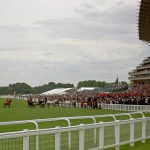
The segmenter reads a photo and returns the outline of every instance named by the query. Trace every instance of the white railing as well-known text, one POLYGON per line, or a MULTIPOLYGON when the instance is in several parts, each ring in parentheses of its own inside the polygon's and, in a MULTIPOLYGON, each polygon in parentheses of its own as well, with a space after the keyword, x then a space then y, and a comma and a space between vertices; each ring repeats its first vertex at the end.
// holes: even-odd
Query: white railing
POLYGON ((13 146, 15 150, 46 150, 47 148, 45 147, 47 144, 48 149, 61 150, 69 149, 73 150, 78 149, 78 150, 91 149, 103 147, 102 149, 109 147, 117 146, 118 140, 116 142, 118 134, 121 139, 128 136, 128 139, 124 140, 123 141, 119 139, 119 145, 132 142, 131 146, 134 141, 141 140, 141 137, 144 142, 144 139, 149 137, 150 135, 149 131, 150 127, 150 119, 145 117, 145 114, 147 111, 143 112, 134 112, 130 113, 112 114, 105 115, 85 116, 70 117, 56 118, 51 118, 31 120, 18 121, 6 122, 0 122, 0 126, 31 123, 35 124, 35 130, 31 130, 25 129, 27 130, 22 131, 7 133, 0 133, 0 150, 5 149, 5 145, 8 148, 13 146), (39 122, 46 122, 57 121, 62 120, 69 122, 67 127, 60 127, 44 129, 39 129, 39 122), (71 120, 80 119, 84 120, 89 118, 93 120, 93 123, 89 125, 85 125, 71 126, 71 120), (100 123, 96 122, 96 119, 105 117, 112 117, 114 121, 105 123, 103 122, 100 123), (128 120, 121 121, 117 121, 118 116, 128 116, 128 120), (141 114, 142 118, 134 120, 131 116, 136 114, 141 114), (134 137, 132 136, 136 135, 136 130, 140 130, 137 133, 140 135, 134 137), (109 139, 108 141, 114 141, 110 143, 106 140, 109 139), (58 144, 54 142, 59 141, 58 144), (14 143, 17 143, 17 148, 16 146, 14 143), (147 135, 143 134, 147 132, 147 135), (147 125, 145 129, 145 124, 147 125), (121 133, 121 128, 123 130, 121 133), (125 134, 128 133, 128 135, 125 134), (43 140, 44 137, 44 142, 43 140))
POLYGON ((148 117, 142 117, 144 118, 134 119, 132 118, 128 120, 118 120, 110 122, 102 122, 90 124, 82 124, 75 126, 59 127, 44 129, 30 130, 26 129, 22 131, 4 133, 0 133, 0 150, 8 149, 23 150, 49 150, 47 149, 56 150, 64 150, 68 149, 75 150, 102 150, 110 147, 114 147, 118 150, 120 149, 120 145, 126 144, 130 143, 130 146, 134 146, 134 142, 139 141, 140 141, 145 144, 145 139, 150 138, 150 118, 148 117), (71 144, 69 148, 68 140, 69 140, 68 136, 65 136, 70 132, 71 134, 71 138, 70 136, 71 144), (39 138, 39 142, 37 143, 35 139, 37 135, 39 138), (96 130, 96 135, 94 135, 94 130, 96 130))
POLYGON ((134 105, 120 104, 113 104, 101 103, 100 106, 101 104, 101 109, 112 110, 128 111, 135 111, 133 112, 138 111, 147 111, 145 110, 150 111, 150 105, 134 105))

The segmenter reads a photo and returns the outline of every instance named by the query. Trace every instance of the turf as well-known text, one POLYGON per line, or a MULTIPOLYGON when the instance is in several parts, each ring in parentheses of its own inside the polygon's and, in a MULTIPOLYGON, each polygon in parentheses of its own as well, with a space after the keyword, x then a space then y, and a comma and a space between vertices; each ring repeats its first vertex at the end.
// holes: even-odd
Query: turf
MULTIPOLYGON (((11 108, 4 108, 3 105, 5 99, 0 99, 0 122, 14 121, 25 120, 41 119, 46 118, 54 118, 63 117, 82 116, 86 116, 99 115, 110 114, 125 113, 121 111, 104 110, 96 109, 95 110, 91 109, 76 108, 62 107, 49 107, 41 108, 38 106, 35 108, 29 108, 26 101, 22 100, 17 100, 13 99, 12 103, 10 107, 11 108)), ((31 123, 26 123, 28 124, 16 125, 0 126, 0 132, 5 132, 22 130, 26 128, 30 129, 34 129, 36 127, 31 123)), ((121 146, 121 150, 141 150, 141 149, 145 150, 149 150, 150 144, 150 140, 147 140, 145 144, 140 143, 142 142, 137 142, 135 143, 135 147, 130 147, 129 145, 125 145, 121 146)), ((58 126, 65 126, 67 125, 66 121, 55 121, 51 122, 47 122, 41 123, 39 124, 39 128, 46 128, 58 126)), ((93 123, 93 121, 94 120, 86 118, 88 119, 78 119, 71 121, 71 125, 75 125, 85 123, 93 123)), ((104 121, 113 121, 113 117, 104 117, 102 118, 97 118, 96 120, 97 122, 104 121)), ((117 117, 117 119, 129 119, 129 117, 128 116, 125 116, 121 117, 117 117)), ((133 115, 134 118, 141 117, 140 113, 139 115, 133 115)), ((110 149, 108 150, 114 150, 114 148, 110 149)), ((150 116, 147 114, 146 114, 146 115, 150 116)))

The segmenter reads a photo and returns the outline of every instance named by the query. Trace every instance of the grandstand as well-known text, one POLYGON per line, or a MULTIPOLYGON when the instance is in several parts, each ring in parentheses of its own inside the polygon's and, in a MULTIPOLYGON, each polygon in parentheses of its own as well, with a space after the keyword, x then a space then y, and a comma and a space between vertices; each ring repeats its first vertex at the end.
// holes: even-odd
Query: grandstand
POLYGON ((150 43, 150 0, 141 0, 140 6, 138 19, 139 21, 138 20, 138 25, 139 39, 146 43, 148 46, 150 43))
POLYGON ((142 63, 136 67, 137 68, 128 73, 129 75, 129 80, 133 83, 134 89, 134 90, 138 91, 137 90, 144 92, 144 94, 149 95, 150 97, 150 57, 146 57, 148 58, 144 59, 142 63))
MULTIPOLYGON (((150 96, 150 57, 148 57, 144 59, 142 63, 137 66, 136 69, 135 69, 128 73, 129 75, 129 80, 133 83, 133 87, 130 89, 133 91, 138 91, 143 93, 147 96, 150 96)), ((150 46, 150 0, 141 0, 140 5, 138 17, 138 25, 139 39, 141 40, 149 46, 150 46)))

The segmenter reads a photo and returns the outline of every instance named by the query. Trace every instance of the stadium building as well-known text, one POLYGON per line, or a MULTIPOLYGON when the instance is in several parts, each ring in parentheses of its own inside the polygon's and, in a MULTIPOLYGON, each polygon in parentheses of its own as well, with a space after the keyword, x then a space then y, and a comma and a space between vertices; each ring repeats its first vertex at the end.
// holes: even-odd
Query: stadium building
POLYGON ((129 80, 135 84, 133 85, 150 85, 150 57, 146 57, 148 58, 144 59, 142 63, 135 68, 137 69, 135 69, 130 72, 129 73, 129 80))
MULTIPOLYGON (((141 40, 149 46, 150 46, 150 0, 141 0, 140 5, 138 17, 138 25, 139 39, 141 40)), ((135 69, 130 72, 129 73, 129 80, 135 85, 150 85, 150 56, 145 59, 144 59, 142 63, 135 68, 137 69, 135 69)))
MULTIPOLYGON (((150 56, 148 56, 148 57, 144 59, 142 63, 136 67, 137 68, 128 73, 129 75, 129 79, 132 84, 133 84, 133 88, 130 88, 135 91, 140 91, 145 94, 145 95, 150 96, 150 56)), ((143 41, 145 43, 149 46, 150 46, 150 0, 141 0, 140 5, 138 17, 138 28, 139 40, 143 41)))
POLYGON ((143 41, 145 43, 150 46, 150 0, 141 0, 139 12, 138 19, 138 25, 139 39, 143 41))
POLYGON ((138 91, 139 91, 143 93, 144 95, 149 96, 150 96, 150 57, 146 57, 148 58, 144 59, 142 63, 135 68, 137 69, 135 69, 130 72, 129 73, 129 79, 131 82, 132 84, 133 82, 133 89, 131 90, 138 91))

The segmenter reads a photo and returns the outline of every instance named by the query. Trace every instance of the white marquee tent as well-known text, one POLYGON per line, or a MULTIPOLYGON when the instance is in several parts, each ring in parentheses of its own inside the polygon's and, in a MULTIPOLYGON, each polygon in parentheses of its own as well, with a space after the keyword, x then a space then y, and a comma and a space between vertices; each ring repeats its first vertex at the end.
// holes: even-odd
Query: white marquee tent
POLYGON ((78 89, 78 92, 87 91, 92 91, 96 89, 98 89, 98 87, 82 87, 78 89))
POLYGON ((75 90, 74 88, 57 88, 59 89, 54 89, 40 94, 43 95, 56 95, 67 94, 72 91, 76 91, 75 90))
POLYGON ((93 91, 99 88, 97 87, 82 87, 77 90, 74 88, 59 88, 48 91, 41 93, 41 95, 60 95, 64 94, 73 93, 76 91, 80 92, 87 91, 93 91))

